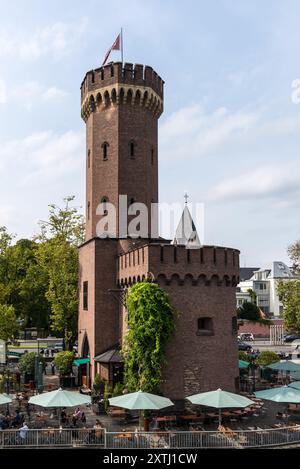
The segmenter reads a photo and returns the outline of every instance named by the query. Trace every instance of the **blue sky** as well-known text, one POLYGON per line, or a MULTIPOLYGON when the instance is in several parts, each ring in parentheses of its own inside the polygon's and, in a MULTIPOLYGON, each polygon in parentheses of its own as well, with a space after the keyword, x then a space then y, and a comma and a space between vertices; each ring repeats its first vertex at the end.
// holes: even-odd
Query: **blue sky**
MULTIPOLYGON (((68 194, 76 195, 78 205, 84 206, 85 137, 84 124, 80 117, 80 85, 86 71, 98 67, 122 25, 124 29, 124 57, 126 61, 151 65, 165 81, 165 111, 159 122, 160 160, 160 201, 165 202, 181 202, 184 191, 188 190, 192 202, 205 204, 205 243, 231 246, 241 249, 241 265, 261 266, 275 260, 287 261, 286 247, 300 236, 300 158, 300 105, 291 100, 293 80, 300 78, 299 50, 300 46, 300 4, 296 1, 217 0, 203 1, 195 0, 91 1, 66 0, 46 2, 30 0, 0 1, 1 13, 0 28, 0 225, 4 224, 19 236, 30 236, 37 231, 37 221, 46 217, 49 203, 58 203, 68 194)), ((114 52, 110 59, 119 60, 118 52, 114 52)))

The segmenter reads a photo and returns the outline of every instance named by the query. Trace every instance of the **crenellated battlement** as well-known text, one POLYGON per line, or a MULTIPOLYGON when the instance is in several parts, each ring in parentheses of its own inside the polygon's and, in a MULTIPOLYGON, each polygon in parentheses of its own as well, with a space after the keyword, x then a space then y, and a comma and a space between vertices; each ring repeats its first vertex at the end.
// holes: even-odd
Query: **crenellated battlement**
POLYGON ((128 104, 144 106, 152 111, 159 117, 163 110, 163 88, 164 82, 159 76, 151 67, 138 64, 125 63, 123 67, 121 62, 115 62, 91 71, 87 72, 81 86, 81 116, 86 121, 89 115, 97 109, 105 109, 111 105, 128 104))
POLYGON ((188 282, 192 285, 203 284, 207 286, 212 284, 230 286, 236 286, 239 280, 239 251, 235 249, 215 246, 204 246, 200 249, 187 249, 183 246, 150 244, 132 250, 124 254, 118 255, 118 277, 117 281, 119 285, 128 285, 150 278, 159 282, 169 284, 173 282, 180 284, 188 282))

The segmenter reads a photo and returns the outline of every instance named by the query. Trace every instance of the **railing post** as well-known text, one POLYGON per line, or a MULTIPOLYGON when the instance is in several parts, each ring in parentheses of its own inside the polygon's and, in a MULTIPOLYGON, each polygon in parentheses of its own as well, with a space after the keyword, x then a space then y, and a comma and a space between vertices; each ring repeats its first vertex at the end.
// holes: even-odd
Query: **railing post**
POLYGON ((104 449, 107 449, 107 432, 105 427, 104 430, 104 449))

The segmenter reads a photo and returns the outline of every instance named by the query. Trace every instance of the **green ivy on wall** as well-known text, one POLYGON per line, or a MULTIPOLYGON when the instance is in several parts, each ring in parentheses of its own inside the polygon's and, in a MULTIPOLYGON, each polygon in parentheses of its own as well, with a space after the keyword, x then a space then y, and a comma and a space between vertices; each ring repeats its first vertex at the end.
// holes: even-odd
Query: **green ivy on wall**
POLYGON ((128 332, 125 339, 122 353, 124 358, 125 372, 124 376, 126 389, 131 392, 140 390, 156 393, 160 391, 161 377, 161 367, 165 360, 165 348, 169 340, 175 329, 175 311, 170 302, 167 293, 159 287, 157 283, 143 282, 138 282, 129 289, 126 300, 128 313, 128 332))

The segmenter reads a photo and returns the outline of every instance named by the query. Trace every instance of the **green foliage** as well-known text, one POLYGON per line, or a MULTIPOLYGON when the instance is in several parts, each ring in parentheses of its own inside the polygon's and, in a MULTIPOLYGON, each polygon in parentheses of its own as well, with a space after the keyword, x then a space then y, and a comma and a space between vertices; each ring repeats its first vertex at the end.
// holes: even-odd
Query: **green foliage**
POLYGON ((59 238, 54 238, 41 244, 38 253, 39 264, 47 272, 48 278, 46 297, 49 302, 51 310, 50 316, 51 328, 54 331, 64 336, 66 347, 68 348, 70 341, 75 339, 77 331, 78 297, 77 291, 78 289, 78 248, 59 238))
POLYGON ((278 282, 277 290, 279 297, 283 304, 283 313, 284 325, 286 330, 292 333, 298 333, 300 330, 300 281, 296 280, 292 280, 286 281, 283 280, 278 282))
POLYGON ((47 221, 40 221, 41 231, 39 238, 41 241, 45 241, 54 238, 64 241, 71 245, 78 246, 84 242, 85 225, 83 216, 78 212, 78 208, 70 205, 70 204, 75 198, 75 196, 69 196, 64 198, 65 206, 62 208, 54 204, 49 204, 49 216, 47 221))
POLYGON ((106 382, 104 388, 104 407, 107 412, 109 405, 109 401, 108 399, 113 396, 112 395, 113 391, 112 386, 110 383, 106 382))
POLYGON ((124 388, 123 384, 119 382, 118 384, 117 382, 113 389, 112 397, 116 397, 122 395, 122 392, 124 388))
POLYGON ((278 361, 279 360, 279 356, 274 352, 265 350, 267 351, 261 351, 256 361, 257 364, 259 365, 266 366, 272 363, 274 363, 278 361))
POLYGON ((35 361, 37 354, 34 352, 30 352, 22 355, 18 363, 18 366, 21 372, 26 374, 33 375, 35 371, 35 361))
POLYGON ((293 244, 288 247, 288 254, 290 258, 293 263, 293 267, 297 274, 300 275, 300 239, 293 244))
POLYGON ((124 357, 125 371, 125 382, 126 388, 130 391, 136 391, 140 389, 144 391, 153 392, 159 392, 161 380, 161 367, 165 358, 165 347, 175 329, 175 312, 169 301, 168 295, 156 283, 140 282, 131 287, 127 297, 128 319, 128 332, 125 339, 125 343, 122 352, 124 357))
POLYGON ((101 388, 103 384, 99 373, 98 372, 95 376, 93 384, 93 390, 96 395, 98 395, 100 392, 101 388))
POLYGON ((0 339, 7 341, 7 340, 12 339, 16 336, 19 330, 19 325, 18 325, 14 307, 10 305, 0 304, 0 339))
POLYGON ((50 204, 49 216, 48 220, 40 223, 41 227, 41 233, 33 239, 22 239, 13 244, 14 235, 10 234, 5 227, 0 227, 0 304, 8 304, 14 307, 17 318, 23 320, 24 327, 32 327, 43 328, 49 332, 50 328, 56 333, 63 335, 67 346, 74 340, 77 333, 77 315, 78 303, 77 299, 78 281, 78 252, 77 247, 84 239, 84 220, 77 208, 69 204, 75 197, 71 196, 64 199, 65 204, 63 208, 50 204))
POLYGON ((254 321, 258 321, 260 320, 260 316, 259 309, 255 304, 248 302, 244 302, 242 306, 240 306, 237 310, 237 315, 239 319, 244 319, 254 321))
POLYGON ((58 352, 55 357, 54 362, 55 366, 59 369, 60 376, 65 376, 70 375, 72 371, 72 367, 74 359, 74 353, 69 351, 61 351, 63 352, 58 352))
MULTIPOLYGON (((279 297, 283 304, 283 316, 285 329, 291 333, 298 333, 300 330, 300 281, 296 280, 280 280, 277 285, 277 292, 279 297)), ((288 254, 290 258, 293 263, 293 267, 297 275, 300 275, 300 239, 293 244, 289 246, 288 250, 288 254)))
POLYGON ((255 291, 252 289, 250 288, 246 291, 248 292, 250 296, 251 302, 252 303, 255 305, 257 305, 257 295, 255 291))
POLYGON ((239 360, 248 361, 249 361, 249 357, 247 353, 243 351, 239 351, 238 356, 239 360))

